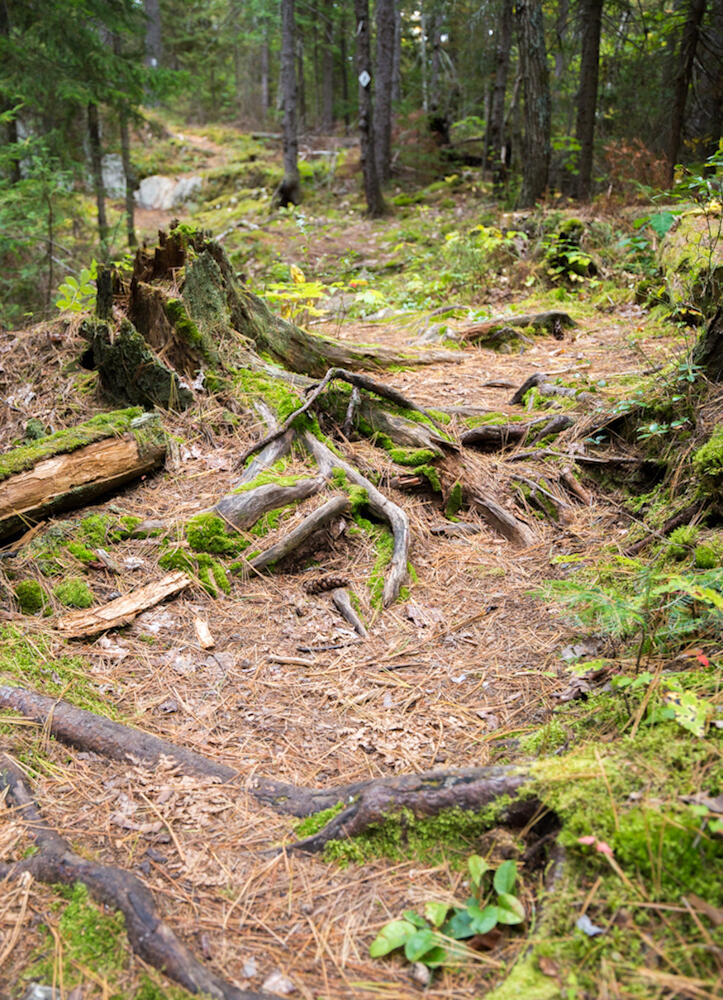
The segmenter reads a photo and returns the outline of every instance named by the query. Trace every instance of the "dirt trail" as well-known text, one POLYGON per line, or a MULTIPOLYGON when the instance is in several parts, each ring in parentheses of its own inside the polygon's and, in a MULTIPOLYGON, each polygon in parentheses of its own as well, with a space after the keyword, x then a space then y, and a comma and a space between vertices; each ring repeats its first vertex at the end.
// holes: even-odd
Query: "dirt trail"
MULTIPOLYGON (((536 521, 537 546, 517 552, 479 520, 479 534, 443 539, 429 532, 443 517, 431 497, 393 495, 410 513, 413 535, 411 558, 417 576, 407 600, 378 615, 370 610, 367 582, 375 554, 341 532, 311 570, 253 579, 214 601, 198 588, 142 616, 124 633, 68 647, 49 639, 48 673, 52 675, 52 656, 81 655, 93 689, 130 723, 228 763, 246 775, 264 774, 307 785, 331 785, 407 771, 494 763, 509 752, 505 741, 544 721, 564 680, 559 651, 565 636, 556 617, 529 594, 550 572, 550 557, 625 536, 616 512, 599 494, 593 507, 577 507, 564 530, 536 521), (327 572, 348 575, 366 613, 371 635, 361 642, 337 615, 326 596, 308 597, 303 584, 327 572), (217 645, 208 652, 198 646, 194 618, 206 620, 217 645)), ((446 865, 420 866, 419 861, 377 862, 344 870, 310 857, 262 852, 292 838, 293 824, 242 795, 162 769, 127 768, 50 742, 45 749, 51 763, 35 779, 38 796, 49 822, 96 859, 133 871, 154 891, 169 923, 228 980, 256 988, 277 968, 308 998, 418 997, 406 965, 369 960, 367 946, 382 922, 430 899, 466 896, 460 875, 446 865)), ((561 342, 543 337, 521 356, 469 349, 461 365, 441 365, 389 377, 422 403, 505 408, 511 388, 481 386, 492 379, 518 385, 533 371, 586 372, 593 381, 645 364, 625 340, 634 316, 624 313, 584 324, 561 342)), ((209 505, 234 481, 233 462, 249 441, 248 433, 223 430, 218 407, 169 419, 169 427, 182 441, 168 470, 98 508, 176 520, 209 505)), ((37 332, 2 355, 6 383, 29 384, 38 363, 31 337, 42 344, 46 397, 73 394, 63 367, 77 349, 77 341, 56 344, 37 332)), ((521 939, 514 937, 466 971, 441 972, 425 995, 435 1000, 477 997, 519 949, 521 939)), ((33 884, 24 913, 13 895, 5 911, 20 922, 23 937, 0 972, 0 984, 17 983, 40 939, 38 918, 52 922, 50 890, 33 884)), ((157 573, 155 540, 119 545, 117 555, 141 557, 143 570, 119 578, 100 568, 90 572, 99 599, 157 573)), ((406 346, 405 328, 356 325, 340 331, 343 336, 406 346)), ((138 962, 126 959, 119 977, 129 990, 139 982, 138 962)), ((0 827, 7 849, 22 843, 20 828, 6 819, 0 827)), ((18 422, 47 404, 39 398, 19 405, 18 422)), ((38 738, 31 729, 16 731, 28 749, 38 738)), ((349 449, 363 461, 364 444, 349 449)))

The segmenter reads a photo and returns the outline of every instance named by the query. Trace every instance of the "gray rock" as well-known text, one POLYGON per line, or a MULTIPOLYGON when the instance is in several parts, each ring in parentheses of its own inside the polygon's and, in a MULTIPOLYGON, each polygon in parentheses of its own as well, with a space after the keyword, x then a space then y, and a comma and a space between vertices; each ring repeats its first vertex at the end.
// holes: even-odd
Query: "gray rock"
POLYGON ((160 175, 153 175, 142 179, 135 194, 135 198, 140 208, 169 211, 175 207, 185 203, 195 196, 202 186, 203 178, 196 175, 187 176, 176 179, 160 175))
POLYGON ((23 1000, 60 1000, 60 991, 51 986, 33 982, 28 987, 23 997, 23 1000))

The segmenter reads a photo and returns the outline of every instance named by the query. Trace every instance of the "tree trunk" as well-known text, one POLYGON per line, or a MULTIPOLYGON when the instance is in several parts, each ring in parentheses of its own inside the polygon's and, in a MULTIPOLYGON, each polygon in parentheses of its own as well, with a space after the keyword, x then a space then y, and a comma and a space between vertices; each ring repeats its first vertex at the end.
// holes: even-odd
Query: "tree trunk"
POLYGON ((399 0, 395 0, 394 31, 394 46, 392 88, 391 98, 393 107, 396 107, 401 99, 401 48, 402 30, 401 13, 399 0))
POLYGON ((504 183, 508 167, 503 158, 505 110, 505 102, 512 41, 513 9, 513 0, 502 0, 502 5, 495 46, 495 78, 491 104, 489 135, 494 183, 497 188, 504 183))
POLYGON ((134 198, 135 178, 130 155, 130 142, 127 113, 121 111, 119 117, 122 162, 125 178, 125 206, 127 239, 129 248, 133 250, 137 245, 137 239, 135 231, 134 218, 135 202, 134 198))
POLYGON ((520 66, 524 91, 524 126, 523 180, 520 201, 520 207, 530 207, 543 195, 548 183, 550 155, 551 120, 551 103, 541 0, 517 0, 516 6, 517 26, 520 54, 520 66))
POLYGON ((392 92, 394 65, 395 25, 395 0, 377 0, 376 10, 377 50, 376 56, 377 72, 375 87, 376 108, 375 113, 375 147, 377 171, 380 182, 385 182, 390 177, 391 153, 392 92))
POLYGON ((334 3, 327 0, 321 13, 322 27, 322 43, 321 70, 322 74, 321 127, 323 133, 328 134, 334 131, 334 56, 333 52, 334 22, 334 3))
POLYGON ((359 127, 362 165, 367 212, 370 217, 378 217, 384 214, 385 207, 376 166, 371 82, 370 31, 368 0, 355 0, 356 34, 356 65, 359 82, 358 86, 359 102, 359 127))
POLYGON ((688 92, 692 75, 700 33, 700 29, 707 5, 707 0, 689 0, 687 14, 681 37, 674 83, 668 146, 668 181, 672 183, 680 148, 688 92))
POLYGON ((261 90, 261 108, 263 120, 266 121, 271 106, 270 95, 270 55, 269 32, 268 21, 264 17, 263 24, 263 29, 264 35, 261 47, 261 78, 260 82, 261 90))
POLYGON ((297 106, 298 130, 303 133, 307 125, 307 110, 304 61, 304 44, 300 29, 297 27, 296 52, 297 69, 296 67, 297 81, 297 106))
POLYGON ((579 87, 577 98, 577 111, 576 136, 580 145, 577 184, 577 197, 582 200, 588 199, 591 193, 595 124, 598 91, 599 57, 603 0, 584 0, 581 10, 582 26, 582 44, 579 87))
POLYGON ((147 66, 154 69, 160 66, 162 58, 162 26, 160 4, 160 0, 144 0, 144 8, 146 19, 145 52, 145 62, 147 66))
POLYGON ((281 10, 282 20, 281 75, 281 86, 283 102, 283 147, 284 175, 275 198, 282 207, 292 204, 299 204, 301 199, 300 180, 298 167, 297 106, 297 85, 295 63, 295 13, 294 0, 282 0, 281 10))
POLYGON ((98 110, 97 104, 90 102, 87 107, 88 129, 91 165, 97 208, 97 218, 101 255, 105 261, 108 257, 108 228, 102 170, 102 151, 98 110))
POLYGON ((0 540, 18 534, 33 523, 53 514, 85 505, 158 467, 165 457, 165 439, 157 417, 137 410, 108 412, 105 422, 92 421, 7 452, 0 463, 0 540))
POLYGON ((439 6, 435 3, 429 17, 429 34, 431 46, 431 53, 428 98, 428 108, 432 116, 438 116, 441 100, 440 89, 441 67, 441 36, 443 16, 439 6))

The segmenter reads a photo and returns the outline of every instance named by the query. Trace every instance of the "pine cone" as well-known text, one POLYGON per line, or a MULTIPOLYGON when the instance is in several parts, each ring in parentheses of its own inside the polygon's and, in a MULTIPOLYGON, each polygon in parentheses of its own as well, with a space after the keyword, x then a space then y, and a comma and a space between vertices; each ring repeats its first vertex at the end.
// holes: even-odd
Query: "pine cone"
POLYGON ((310 595, 314 595, 340 588, 348 586, 349 580, 344 577, 329 575, 331 576, 325 576, 309 582, 304 585, 305 592, 310 595))

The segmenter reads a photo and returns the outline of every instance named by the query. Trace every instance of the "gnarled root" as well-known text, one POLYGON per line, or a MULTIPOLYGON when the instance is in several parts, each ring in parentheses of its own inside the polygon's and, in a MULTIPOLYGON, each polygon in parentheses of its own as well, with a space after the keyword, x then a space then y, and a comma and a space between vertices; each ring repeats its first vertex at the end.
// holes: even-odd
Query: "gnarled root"
POLYGON ((15 807, 39 850, 37 854, 13 864, 0 866, 0 875, 16 877, 27 871, 44 883, 84 884, 96 901, 120 911, 123 915, 130 945, 138 956, 194 994, 201 993, 220 1000, 272 1000, 273 994, 242 990, 223 980, 200 963, 163 920, 158 911, 151 893, 135 875, 117 868, 100 864, 77 855, 65 840, 47 824, 33 798, 23 772, 9 757, 3 754, 0 758, 0 789, 7 789, 7 801, 15 807))

